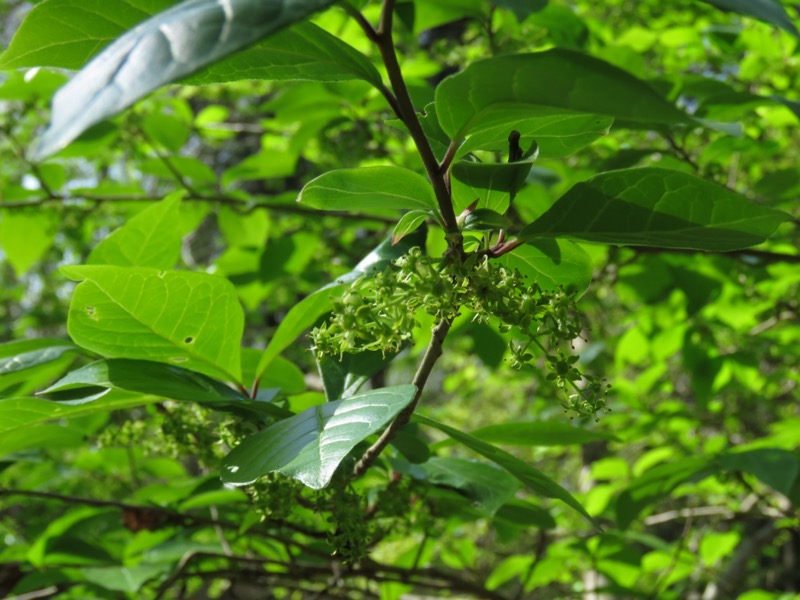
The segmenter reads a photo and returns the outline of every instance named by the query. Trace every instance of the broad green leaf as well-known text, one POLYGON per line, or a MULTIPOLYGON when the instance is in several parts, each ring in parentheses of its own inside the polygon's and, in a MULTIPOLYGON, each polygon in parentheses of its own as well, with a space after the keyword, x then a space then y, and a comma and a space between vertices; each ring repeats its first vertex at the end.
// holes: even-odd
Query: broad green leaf
POLYGON ((18 277, 24 274, 39 261, 52 244, 57 232, 55 214, 42 211, 16 211, 0 210, 0 247, 5 254, 6 259, 13 269, 18 277))
POLYGON ((740 14, 750 16, 783 29, 797 37, 800 37, 797 29, 792 20, 779 0, 700 0, 723 10, 736 12, 740 14))
POLYGON ((290 25, 331 4, 333 0, 187 0, 145 21, 116 40, 77 74, 54 97, 52 122, 33 153, 34 159, 39 160, 62 148, 92 125, 121 111, 159 87, 187 76, 290 25))
POLYGON ((0 68, 13 69, 42 66, 77 69, 84 65, 88 59, 109 43, 129 29, 146 19, 156 12, 167 9, 180 0, 46 0, 35 5, 27 15, 16 32, 7 49, 0 57, 0 68))
POLYGON ((308 329, 321 317, 332 309, 332 298, 341 292, 343 286, 366 274, 378 272, 403 255, 411 248, 423 245, 427 233, 424 227, 410 234, 393 246, 390 239, 384 241, 358 263, 352 271, 306 297, 286 314, 266 348, 256 371, 257 381, 272 361, 294 342, 302 333, 308 329))
POLYGON ((79 447, 85 444, 85 433, 77 428, 55 424, 39 424, 4 432, 0 438, 0 457, 30 449, 41 449, 54 450, 79 447))
POLYGON ((95 402, 79 405, 65 405, 53 401, 36 398, 14 398, 0 399, 0 433, 56 419, 79 417, 100 412, 107 412, 125 409, 152 403, 159 401, 159 397, 119 392, 108 394, 95 402))
POLYGON ((398 222, 395 227, 392 234, 392 244, 396 244, 407 235, 418 229, 430 217, 435 217, 430 211, 420 210, 413 210, 403 215, 398 222))
POLYGON ((463 432, 418 414, 414 414, 413 419, 421 424, 437 429, 503 468, 529 488, 547 497, 560 499, 583 516, 593 525, 599 529, 599 526, 583 507, 567 490, 535 468, 512 455, 500 449, 463 432))
POLYGON ((539 239, 522 246, 497 259, 508 268, 515 269, 528 278, 529 283, 535 283, 545 290, 555 290, 560 287, 576 289, 581 292, 587 288, 592 278, 593 268, 591 259, 584 249, 573 242, 559 239, 539 239))
MULTIPOLYGON (((34 7, 23 22, 5 53, 0 58, 0 66, 7 68, 46 66, 70 69, 78 69, 107 44, 141 21, 175 4, 179 0, 48 0, 34 7)), ((185 79, 181 83, 200 85, 250 79, 335 81, 353 79, 363 79, 379 86, 381 82, 378 72, 368 59, 345 43, 312 23, 304 22, 278 33, 267 40, 218 62, 185 79)))
MULTIPOLYGON (((626 72, 599 59, 567 49, 554 49, 537 53, 501 56, 475 62, 459 73, 444 80, 436 89, 436 111, 442 128, 454 140, 459 141, 488 121, 495 128, 502 127, 506 137, 525 113, 532 119, 544 107, 568 113, 584 113, 619 118, 656 125, 686 123, 690 118, 664 99, 649 85, 626 72), (502 114, 509 114, 505 122, 502 114)), ((543 116, 552 116, 554 111, 548 110, 543 116)))
POLYGON ((428 480, 434 484, 456 489, 473 501, 473 505, 482 513, 488 515, 494 515, 500 507, 512 499, 519 488, 518 480, 507 472, 492 465, 458 458, 442 457, 434 457, 421 465, 421 469, 426 473, 428 480))
POLYGON ((414 398, 417 389, 411 384, 371 391, 345 400, 326 403, 309 409, 298 415, 272 425, 258 433, 248 437, 223 460, 221 477, 224 482, 235 485, 246 485, 271 472, 279 472, 299 480, 312 489, 322 489, 328 484, 340 463, 357 444, 384 427, 414 398))
POLYGON ((244 318, 233 286, 225 279, 204 273, 165 271, 142 268, 127 268, 108 266, 62 266, 62 272, 73 279, 83 281, 76 288, 70 307, 67 330, 77 344, 107 357, 152 360, 174 364, 240 383, 240 347, 244 318))
POLYGON ((180 367, 149 361, 125 359, 108 359, 94 362, 70 373, 41 393, 49 393, 92 386, 98 386, 148 394, 178 400, 202 403, 219 410, 231 410, 241 413, 287 417, 293 414, 267 402, 255 402, 221 382, 204 375, 180 367))
POLYGON ((135 566, 85 567, 78 569, 81 577, 91 584, 108 590, 130 594, 136 594, 145 583, 170 570, 170 565, 162 563, 163 564, 144 564, 135 566))
POLYGON ((538 146, 538 156, 542 158, 562 158, 570 155, 608 133, 613 121, 612 117, 589 114, 565 113, 563 109, 541 106, 533 107, 528 104, 510 104, 506 103, 484 109, 478 120, 471 126, 466 140, 458 150, 457 157, 461 157, 472 151, 480 150, 504 153, 508 152, 508 135, 513 130, 519 131, 524 141, 533 140, 538 146))
POLYGON ((547 6, 548 0, 493 0, 492 3, 498 7, 512 11, 516 16, 519 21, 522 21, 528 16, 543 9, 547 6))
POLYGON ((21 340, 0 344, 0 377, 20 371, 29 369, 58 359, 66 353, 81 351, 78 347, 65 340, 46 338, 37 338, 39 339, 21 340))
POLYGON ((765 241, 779 225, 790 218, 788 214, 759 205, 728 189, 685 173, 658 168, 640 168, 603 173, 574 186, 537 220, 523 229, 519 236, 522 240, 531 241, 541 238, 564 236, 595 242, 622 245, 639 245, 724 252, 745 248, 765 241))
POLYGON ((25 396, 46 385, 62 374, 73 360, 75 354, 81 352, 80 348, 65 340, 42 338, 39 339, 23 340, 0 344, 0 396, 25 396))
POLYGON ((430 183, 422 176, 405 168, 390 166, 343 169, 330 171, 314 179, 305 185, 298 198, 298 202, 317 209, 351 211, 385 210, 389 209, 412 210, 431 210, 438 214, 437 203, 430 183))
POLYGON ((464 161, 458 161, 453 166, 451 172, 451 183, 455 210, 457 215, 478 199, 478 209, 488 209, 501 213, 505 213, 518 190, 525 184, 526 178, 532 167, 531 162, 490 164, 464 161))
POLYGON ((618 439, 611 434, 593 431, 555 421, 538 421, 536 422, 514 422, 487 426, 471 432, 471 435, 485 442, 516 446, 553 446, 581 444, 599 440, 613 440, 618 439))
POLYGON ((180 257, 181 243, 181 236, 176 224, 179 218, 179 208, 183 192, 176 192, 167 196, 160 202, 151 206, 134 216, 124 225, 112 233, 95 247, 87 259, 88 264, 104 264, 125 267, 173 268, 180 257))
POLYGON ((200 85, 250 79, 336 81, 362 79, 376 86, 383 84, 376 68, 365 56, 340 39, 309 22, 300 22, 249 49, 235 54, 219 62, 212 64, 198 73, 185 79, 181 83, 200 85))

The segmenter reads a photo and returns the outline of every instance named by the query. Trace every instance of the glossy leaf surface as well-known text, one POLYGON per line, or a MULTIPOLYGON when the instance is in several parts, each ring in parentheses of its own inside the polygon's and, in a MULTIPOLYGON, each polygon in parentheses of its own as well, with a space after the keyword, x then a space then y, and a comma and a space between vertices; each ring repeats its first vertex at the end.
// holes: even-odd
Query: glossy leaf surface
POLYGON ((123 110, 155 89, 186 76, 332 4, 333 0, 188 0, 157 15, 124 34, 107 48, 74 77, 54 98, 52 123, 35 150, 36 159, 41 159, 61 149, 92 125, 123 110))
POLYGON ((779 0, 700 0, 727 11, 733 11, 745 15, 750 16, 780 28, 792 34, 797 37, 800 37, 798 30, 793 22, 787 13, 786 9, 779 0))
POLYGON ((566 236, 593 242, 623 245, 640 245, 670 248, 685 248, 721 252, 736 250, 761 243, 773 233, 779 225, 791 217, 785 213, 761 206, 730 190, 685 173, 658 168, 640 168, 603 173, 576 185, 563 196, 539 219, 522 230, 519 237, 528 241, 543 237, 566 236))
POLYGON ((232 485, 246 485, 271 472, 279 472, 297 479, 314 490, 326 487, 340 463, 357 444, 389 423, 414 397, 417 389, 410 384, 370 391, 347 399, 313 407, 300 414, 270 426, 258 433, 247 438, 222 461, 222 480, 232 485))

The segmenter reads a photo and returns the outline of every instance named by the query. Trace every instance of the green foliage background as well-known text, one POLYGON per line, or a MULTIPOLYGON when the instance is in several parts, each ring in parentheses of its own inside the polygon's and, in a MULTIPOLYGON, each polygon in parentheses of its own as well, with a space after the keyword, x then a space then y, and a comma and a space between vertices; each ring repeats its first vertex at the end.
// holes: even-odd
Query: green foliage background
POLYGON ((137 24, 164 10, 179 26, 206 0, 177 4, 169 0, 0 0, 0 282, 0 595, 22 598, 399 598, 423 595, 492 598, 695 598, 784 599, 800 597, 798 511, 800 500, 800 333, 798 11, 792 2, 715 0, 678 3, 566 0, 234 1, 229 38, 218 10, 203 27, 167 46, 152 45, 143 64, 123 58, 107 72, 126 85, 110 88, 91 57, 137 24), (415 303, 417 327, 396 345, 321 357, 312 352, 308 331, 361 314, 335 340, 349 348, 348 331, 398 333, 381 321, 415 303), (375 287, 397 279, 395 262, 415 247, 442 264, 442 279, 427 277, 391 311, 358 313, 356 292, 381 298, 375 287), (543 290, 515 322, 475 301, 511 297, 476 282, 508 282, 514 269, 543 290), (560 353, 520 332, 523 314, 579 327, 560 353), (590 410, 565 394, 574 378, 578 388, 607 380, 612 390, 590 410), (451 283, 453 297, 472 299, 457 317, 436 311, 451 283), (379 454, 365 461, 381 432, 411 419, 379 454), (85 68, 69 88, 68 71, 85 68))

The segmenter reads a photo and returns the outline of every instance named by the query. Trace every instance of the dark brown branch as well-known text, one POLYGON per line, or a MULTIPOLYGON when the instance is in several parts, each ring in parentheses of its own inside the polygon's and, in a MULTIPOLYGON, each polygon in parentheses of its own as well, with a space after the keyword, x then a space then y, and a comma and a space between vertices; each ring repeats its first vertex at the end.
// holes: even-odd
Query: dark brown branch
POLYGON ((444 319, 433 330, 432 337, 412 382, 416 387, 416 393, 411 403, 400 413, 371 447, 367 449, 354 468, 352 477, 357 477, 363 474, 374 462, 400 429, 408 423, 416 408, 428 378, 436 362, 442 354, 442 346, 451 326, 451 321, 444 319))
POLYGON ((405 124, 415 144, 435 193, 438 205, 446 230, 453 235, 459 232, 451 198, 444 173, 441 169, 422 127, 407 88, 395 51, 392 33, 395 0, 384 0, 379 24, 374 39, 380 51, 397 103, 396 109, 399 117, 405 124))

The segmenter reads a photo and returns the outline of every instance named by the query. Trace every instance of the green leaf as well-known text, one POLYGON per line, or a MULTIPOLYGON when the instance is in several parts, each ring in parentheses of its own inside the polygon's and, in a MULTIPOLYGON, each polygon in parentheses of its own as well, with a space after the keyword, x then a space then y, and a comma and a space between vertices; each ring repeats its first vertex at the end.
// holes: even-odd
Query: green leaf
POLYGON ((509 227, 511 223, 508 219, 498 212, 487 208, 479 208, 468 213, 464 221, 462 229, 465 231, 485 231, 501 229, 509 227))
POLYGON ((776 0, 700 0, 723 10, 736 12, 743 15, 751 16, 766 23, 774 25, 800 38, 800 34, 780 1, 776 0))
POLYGON ((597 432, 555 421, 550 422, 542 421, 535 422, 516 422, 492 425, 473 431, 471 435, 486 442, 504 445, 521 446, 555 446, 581 444, 599 440, 617 440, 616 436, 601 432, 597 432))
POLYGON ((538 239, 519 247, 498 259, 502 264, 510 269, 515 269, 527 277, 530 283, 535 283, 545 290, 555 290, 562 286, 566 289, 575 289, 580 292, 585 291, 591 281, 593 270, 592 261, 586 251, 572 241, 557 239, 538 239))
POLYGON ((381 429, 414 399, 416 388, 412 385, 404 385, 372 391, 346 399, 313 407, 298 415, 272 425, 258 433, 248 437, 223 460, 221 477, 224 482, 235 485, 246 485, 271 472, 279 472, 297 479, 312 489, 322 489, 328 484, 340 463, 357 444, 381 429))
POLYGON ((418 414, 414 414, 413 420, 427 426, 435 428, 500 466, 532 490, 547 497, 560 499, 587 519, 591 524, 599 529, 599 525, 595 521, 583 507, 567 490, 535 468, 512 455, 504 451, 463 432, 418 414))
POLYGON ((74 359, 74 354, 81 351, 78 347, 65 340, 41 338, 0 344, 0 396, 23 396, 31 393, 50 382, 64 371, 74 359))
POLYGON ((512 499, 519 488, 518 481, 505 471, 489 464, 456 458, 434 457, 421 465, 422 470, 426 473, 428 480, 434 484, 455 489, 465 495, 473 501, 473 506, 482 513, 489 516, 494 515, 504 504, 512 499))
POLYGON ((52 244, 56 234, 56 218, 54 214, 41 211, 16 211, 0 210, 0 247, 5 254, 6 258, 18 277, 22 275, 39 261, 52 244))
POLYGON ((308 329, 321 317, 332 309, 332 298, 338 295, 343 286, 366 274, 377 272, 385 268, 393 261, 401 257, 411 248, 424 245, 427 232, 422 228, 405 237, 399 243, 392 245, 390 238, 385 240, 356 265, 352 271, 306 297, 289 311, 279 325, 263 354, 256 372, 256 379, 260 378, 270 363, 296 340, 302 333, 308 329))
POLYGON ((356 394, 363 384, 389 364, 398 355, 394 353, 385 354, 379 351, 366 351, 355 354, 344 353, 340 359, 326 356, 318 361, 318 368, 323 381, 326 397, 329 401, 348 398, 356 394))
POLYGON ((70 307, 67 330, 77 344, 107 357, 152 360, 179 365, 211 375, 240 383, 241 375, 239 347, 244 325, 243 313, 237 299, 235 288, 225 279, 204 273, 161 271, 153 269, 104 266, 69 266, 61 269, 68 277, 84 281, 76 287, 70 307))
POLYGON ((37 398, 14 398, 0 399, 0 433, 56 419, 75 418, 97 413, 130 408, 159 401, 159 397, 140 395, 142 394, 119 393, 109 394, 94 402, 74 406, 37 398))
POLYGON ((0 344, 0 377, 38 366, 58 359, 67 353, 81 351, 78 347, 65 340, 46 338, 37 338, 39 339, 21 340, 0 344))
POLYGON ((623 245, 639 245, 724 252, 745 248, 763 242, 790 216, 785 213, 761 206, 726 188, 685 173, 658 168, 640 168, 603 173, 574 186, 536 221, 523 229, 519 237, 528 242, 543 237, 567 236, 593 242, 623 245))
POLYGON ((538 156, 542 158, 562 158, 570 155, 608 133, 613 121, 611 117, 588 114, 566 113, 561 109, 525 104, 501 104, 483 110, 478 120, 471 126, 466 140, 458 150, 456 156, 461 157, 476 150, 499 152, 505 154, 508 149, 508 135, 513 130, 519 131, 524 140, 534 140, 538 147, 538 156))
POLYGON ((180 201, 185 192, 179 191, 169 195, 160 202, 147 208, 133 217, 124 225, 112 233, 93 249, 87 260, 88 264, 103 264, 124 267, 131 266, 136 267, 173 268, 180 257, 181 243, 180 230, 174 226, 178 220, 180 201))
POLYGON ((741 471, 752 474, 764 483, 789 498, 793 487, 800 477, 800 457, 797 453, 778 448, 757 448, 750 450, 723 454, 716 458, 715 462, 723 469, 727 471, 741 471))
POLYGON ((26 16, 0 60, 0 68, 9 69, 43 66, 78 69, 96 52, 127 30, 149 17, 155 12, 167 9, 179 0, 48 0, 36 4, 26 16))
MULTIPOLYGON (((523 116, 535 117, 545 107, 567 113, 585 113, 612 117, 650 124, 677 124, 689 122, 689 117, 664 99, 649 85, 626 72, 599 59, 567 49, 553 49, 544 52, 502 56, 475 62, 459 73, 444 80, 436 89, 436 111, 442 128, 454 140, 460 140, 485 123, 491 123, 493 128, 502 127, 506 137, 523 116)), ((544 116, 553 116, 554 110, 544 112, 544 116)))
POLYGON ((406 213, 402 216, 394 228, 392 235, 392 244, 395 245, 407 235, 418 229, 430 217, 436 217, 430 211, 420 210, 415 210, 406 213))
POLYGON ((526 178, 532 167, 530 162, 492 164, 463 161, 458 161, 453 166, 451 172, 451 182, 454 201, 454 207, 457 214, 469 206, 477 199, 479 209, 488 209, 501 213, 505 213, 518 190, 525 184, 526 178))
POLYGON ((404 210, 431 210, 438 214, 437 203, 430 183, 422 176, 410 170, 392 166, 354 168, 330 171, 314 179, 305 185, 298 198, 298 202, 314 208, 328 210, 359 211, 397 209, 404 210))
POLYGON ((512 11, 520 22, 524 20, 528 16, 543 9, 547 6, 548 0, 493 0, 492 3, 498 7, 512 11))
POLYGON ((32 159, 39 160, 64 147, 88 127, 123 110, 155 89, 189 75, 288 26, 331 4, 335 0, 231 0, 221 3, 216 0, 187 0, 157 15, 124 34, 109 46, 54 96, 52 122, 32 154, 32 159))
POLYGON ((343 41, 312 23, 302 21, 251 48, 209 66, 200 72, 185 79, 181 83, 200 85, 250 79, 336 81, 361 79, 377 86, 383 84, 378 71, 368 59, 343 41))
POLYGON ((148 394, 178 400, 202 403, 214 409, 235 411, 240 413, 286 417, 293 413, 266 402, 255 402, 221 382, 201 374, 180 367, 149 361, 125 359, 108 359, 94 362, 70 373, 41 393, 49 393, 92 386, 98 386, 148 394))

